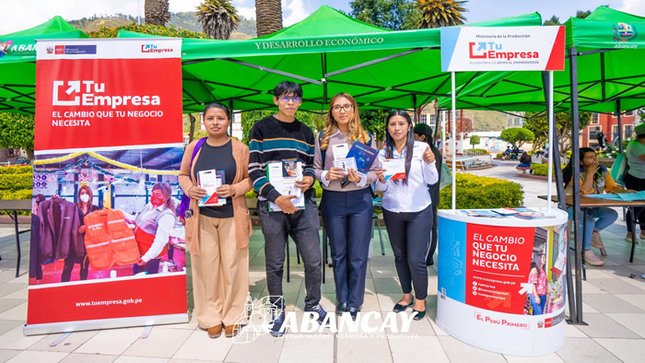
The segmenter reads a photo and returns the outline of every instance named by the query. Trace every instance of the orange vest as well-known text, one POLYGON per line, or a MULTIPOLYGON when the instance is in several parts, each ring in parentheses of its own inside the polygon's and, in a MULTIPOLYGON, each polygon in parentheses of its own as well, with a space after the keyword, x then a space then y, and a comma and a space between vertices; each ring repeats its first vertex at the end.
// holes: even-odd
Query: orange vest
POLYGON ((135 240, 133 231, 126 224, 122 212, 118 210, 108 209, 101 209, 85 216, 84 220, 86 228, 86 233, 84 241, 86 249, 92 268, 96 270, 100 270, 115 266, 126 265, 136 263, 140 257, 138 248, 135 240))

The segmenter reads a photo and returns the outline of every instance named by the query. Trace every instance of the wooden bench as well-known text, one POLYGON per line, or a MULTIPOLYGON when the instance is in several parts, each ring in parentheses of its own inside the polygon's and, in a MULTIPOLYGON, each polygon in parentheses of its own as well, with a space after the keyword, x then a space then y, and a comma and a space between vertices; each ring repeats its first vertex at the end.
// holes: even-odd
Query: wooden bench
POLYGON ((517 166, 516 168, 518 171, 518 175, 525 174, 532 174, 532 167, 517 166))

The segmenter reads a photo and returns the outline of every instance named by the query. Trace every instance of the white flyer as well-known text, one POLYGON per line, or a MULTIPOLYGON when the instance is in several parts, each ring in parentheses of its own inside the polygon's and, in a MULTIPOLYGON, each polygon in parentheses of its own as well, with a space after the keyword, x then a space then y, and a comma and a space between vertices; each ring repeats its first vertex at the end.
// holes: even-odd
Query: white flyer
MULTIPOLYGON (((297 197, 290 201, 297 208, 304 209, 304 195, 301 189, 295 185, 295 182, 303 178, 302 162, 294 159, 288 159, 280 161, 267 163, 266 170, 269 181, 280 194, 289 196, 293 195, 297 197)), ((276 204, 269 201, 269 211, 281 211, 280 207, 276 204)))

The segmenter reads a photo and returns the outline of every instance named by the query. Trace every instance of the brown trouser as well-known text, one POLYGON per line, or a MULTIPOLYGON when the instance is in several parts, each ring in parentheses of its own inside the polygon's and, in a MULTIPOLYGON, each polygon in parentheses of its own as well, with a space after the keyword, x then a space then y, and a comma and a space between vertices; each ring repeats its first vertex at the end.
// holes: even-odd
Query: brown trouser
POLYGON ((232 325, 246 318, 245 304, 248 292, 249 254, 248 247, 238 250, 236 244, 234 218, 213 218, 199 215, 199 237, 201 254, 197 256, 191 254, 191 262, 195 311, 199 326, 205 329, 222 324, 226 326, 232 325))

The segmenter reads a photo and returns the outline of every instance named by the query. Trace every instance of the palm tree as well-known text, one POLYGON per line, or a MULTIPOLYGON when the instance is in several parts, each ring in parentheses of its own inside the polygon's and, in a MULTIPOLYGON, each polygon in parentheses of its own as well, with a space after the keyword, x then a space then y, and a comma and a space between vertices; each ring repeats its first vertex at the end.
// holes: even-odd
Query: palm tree
POLYGON ((170 20, 169 5, 168 0, 145 0, 144 10, 145 12, 145 20, 146 24, 150 24, 163 26, 170 20))
POLYGON ((255 0, 256 18, 257 36, 261 36, 273 33, 282 29, 282 19, 281 0, 255 0))
POLYGON ((468 1, 442 0, 416 0, 417 6, 422 11, 422 18, 420 28, 433 28, 457 25, 463 24, 466 19, 462 13, 467 11, 463 5, 468 1))
POLYGON ((234 6, 232 5, 230 0, 205 0, 198 8, 197 14, 198 20, 201 24, 204 32, 211 38, 216 39, 229 39, 233 30, 236 29, 240 21, 240 18, 234 6))

